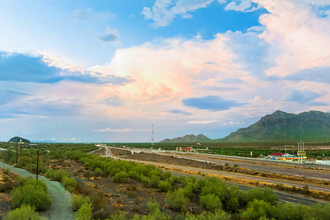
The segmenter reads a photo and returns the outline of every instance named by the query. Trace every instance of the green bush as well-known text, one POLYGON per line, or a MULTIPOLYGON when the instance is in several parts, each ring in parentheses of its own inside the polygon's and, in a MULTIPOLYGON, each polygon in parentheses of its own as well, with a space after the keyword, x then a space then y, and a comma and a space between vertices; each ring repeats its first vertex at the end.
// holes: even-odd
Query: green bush
POLYGON ((160 181, 160 177, 156 175, 151 175, 150 180, 150 186, 153 187, 158 187, 160 181))
POLYGON ((110 216, 110 220, 126 220, 127 218, 126 217, 126 213, 124 212, 118 212, 120 213, 113 214, 110 216))
POLYGON ((172 184, 170 182, 166 181, 160 181, 158 187, 162 192, 167 192, 172 189, 172 184))
POLYGON ((262 189, 254 188, 243 194, 242 198, 245 206, 247 203, 252 201, 256 199, 257 200, 263 200, 270 203, 270 204, 275 205, 279 200, 278 195, 271 190, 272 189, 266 188, 262 189))
POLYGON ((76 215, 75 220, 91 220, 92 218, 92 210, 93 208, 91 203, 84 203, 77 212, 76 215))
POLYGON ((53 170, 49 169, 45 174, 46 177, 51 179, 52 180, 58 181, 61 182, 64 177, 68 177, 69 175, 69 173, 63 170, 53 170))
POLYGON ((13 208, 17 208, 24 204, 26 204, 34 207, 38 210, 43 210, 49 208, 51 205, 51 200, 49 195, 46 188, 46 191, 45 188, 45 184, 41 181, 39 179, 38 184, 28 183, 27 182, 24 186, 14 189, 11 193, 11 200, 13 208))
POLYGON ((70 192, 73 192, 74 191, 78 184, 76 180, 74 179, 76 178, 70 177, 65 176, 64 178, 63 176, 62 183, 63 187, 70 192))
POLYGON ((128 175, 125 171, 121 171, 121 172, 115 174, 113 178, 114 181, 120 183, 124 183, 128 181, 128 175))
POLYGON ((95 175, 98 176, 102 176, 103 175, 103 171, 99 168, 96 168, 95 171, 95 175))
POLYGON ((73 197, 72 200, 72 210, 74 211, 78 211, 76 210, 80 209, 81 206, 86 203, 90 203, 91 201, 90 197, 87 196, 85 197, 81 195, 77 195, 73 197))
POLYGON ((44 220, 47 218, 41 217, 40 217, 38 213, 29 205, 22 205, 21 207, 14 210, 10 211, 4 216, 4 220, 40 220, 44 220))
POLYGON ((214 212, 217 210, 221 210, 223 207, 222 203, 218 196, 217 196, 213 194, 208 194, 200 197, 200 205, 207 210, 214 212))
POLYGON ((188 213, 187 214, 184 219, 187 220, 229 220, 231 219, 230 215, 228 215, 225 211, 221 210, 217 210, 215 213, 205 212, 204 212, 199 215, 195 215, 188 213))
POLYGON ((181 188, 180 188, 177 190, 172 192, 168 192, 166 195, 165 200, 168 205, 172 208, 183 211, 186 211, 188 207, 189 200, 184 194, 184 190, 181 188))
POLYGON ((274 206, 273 206, 269 203, 262 200, 254 200, 251 202, 249 202, 247 209, 242 213, 242 217, 245 218, 252 220, 259 220, 260 218, 264 218, 268 219, 272 217, 274 212, 274 206))

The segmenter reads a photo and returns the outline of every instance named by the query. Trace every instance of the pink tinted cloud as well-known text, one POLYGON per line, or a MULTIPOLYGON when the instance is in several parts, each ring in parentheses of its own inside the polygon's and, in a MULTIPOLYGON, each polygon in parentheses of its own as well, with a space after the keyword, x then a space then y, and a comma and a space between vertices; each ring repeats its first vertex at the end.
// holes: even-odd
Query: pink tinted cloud
MULTIPOLYGON (((278 1, 258 0, 257 2, 265 7, 270 13, 261 15, 260 18, 260 23, 265 26, 265 31, 259 36, 263 39, 271 46, 272 54, 270 58, 277 62, 275 66, 267 70, 267 75, 277 75, 284 76, 302 69, 306 69, 316 67, 329 65, 330 61, 330 17, 322 18, 318 17, 312 10, 312 6, 307 4, 307 1, 278 1)), ((313 1, 308 2, 313 4, 313 1)))

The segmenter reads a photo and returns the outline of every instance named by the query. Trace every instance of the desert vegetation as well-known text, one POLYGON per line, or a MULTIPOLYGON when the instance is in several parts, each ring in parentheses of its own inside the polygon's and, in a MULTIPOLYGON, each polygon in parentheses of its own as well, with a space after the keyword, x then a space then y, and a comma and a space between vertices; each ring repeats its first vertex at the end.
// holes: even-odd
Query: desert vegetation
MULTIPOLYGON (((240 191, 237 187, 229 185, 215 177, 209 177, 198 179, 193 176, 175 176, 168 171, 162 171, 155 166, 105 158, 95 155, 85 153, 96 147, 80 145, 68 145, 64 146, 43 146, 45 151, 40 154, 45 166, 44 175, 53 180, 59 181, 68 191, 74 192, 75 195, 72 200, 72 208, 76 213, 76 219, 185 219, 305 219, 328 219, 330 214, 330 205, 317 205, 309 207, 281 202, 273 191, 267 188, 263 188, 246 191, 240 191), (153 196, 147 201, 143 201, 148 213, 140 214, 137 209, 126 210, 123 205, 119 204, 120 209, 106 209, 110 199, 120 202, 128 197, 137 202, 136 195, 137 187, 144 187, 144 191, 152 190, 153 196), (125 188, 126 197, 114 192, 109 193, 102 185, 110 181, 125 188), (73 166, 80 167, 77 172, 73 171, 73 166), (82 177, 78 177, 76 173, 81 173, 82 177), (158 199, 152 199, 154 195, 158 199), (54 167, 55 162, 58 166, 54 167)), ((49 207, 49 200, 46 193, 46 188, 40 180, 37 185, 33 180, 26 180, 12 192, 13 207, 19 210, 15 212, 27 212, 34 216, 36 210, 41 210, 49 207), (34 196, 39 194, 38 198, 26 197, 22 198, 17 196, 19 191, 22 196, 34 185, 34 196)), ((11 162, 8 158, 8 153, 4 152, 1 156, 2 160, 11 162)), ((21 166, 27 169, 32 165, 27 162, 21 166)), ((15 215, 11 212, 7 216, 11 215, 15 215)))

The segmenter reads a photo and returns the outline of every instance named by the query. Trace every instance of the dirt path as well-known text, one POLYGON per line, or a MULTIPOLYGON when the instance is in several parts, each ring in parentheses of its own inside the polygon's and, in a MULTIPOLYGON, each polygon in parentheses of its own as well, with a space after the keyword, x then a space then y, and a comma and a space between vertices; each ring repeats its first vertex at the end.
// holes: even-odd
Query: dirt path
MULTIPOLYGON (((44 212, 39 213, 42 214, 40 215, 46 216, 51 220, 69 220, 74 218, 74 215, 71 208, 71 194, 64 189, 60 183, 55 181, 51 181, 48 179, 40 175, 39 179, 45 182, 48 188, 48 191, 51 197, 52 201, 52 205, 50 209, 44 212)), ((35 174, 32 174, 24 169, 16 168, 13 166, 3 163, 0 160, 0 167, 7 169, 19 175, 20 176, 27 178, 27 177, 31 177, 35 178, 35 174)))

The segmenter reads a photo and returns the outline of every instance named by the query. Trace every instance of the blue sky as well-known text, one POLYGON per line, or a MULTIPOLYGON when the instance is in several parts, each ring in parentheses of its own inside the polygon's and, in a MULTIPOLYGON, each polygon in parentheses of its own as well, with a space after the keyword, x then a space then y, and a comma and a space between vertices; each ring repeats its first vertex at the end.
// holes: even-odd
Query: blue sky
POLYGON ((0 90, 0 139, 6 140, 17 134, 33 140, 49 140, 63 142, 150 141, 151 124, 155 124, 156 141, 192 133, 202 133, 212 138, 221 138, 241 127, 245 127, 258 120, 262 116, 280 110, 297 113, 310 110, 330 111, 330 95, 328 91, 330 80, 330 34, 330 3, 324 0, 306 1, 291 0, 281 1, 251 0, 94 0, 51 1, 31 0, 0 0, 0 90))

